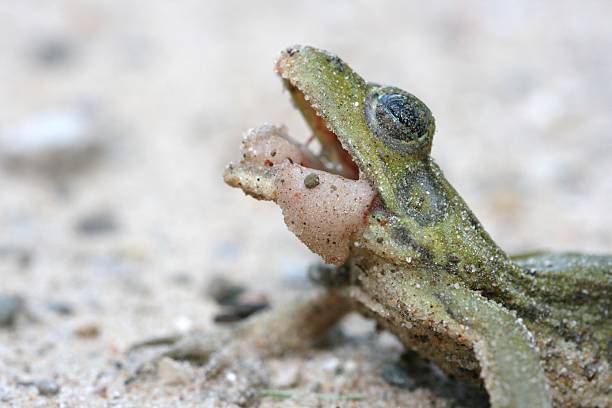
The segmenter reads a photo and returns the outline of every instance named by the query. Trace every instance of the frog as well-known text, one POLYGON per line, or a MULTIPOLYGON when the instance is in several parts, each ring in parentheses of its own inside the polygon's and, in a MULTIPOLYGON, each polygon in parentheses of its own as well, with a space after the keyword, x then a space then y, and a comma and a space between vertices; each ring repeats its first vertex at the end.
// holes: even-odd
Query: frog
MULTIPOLYGON (((248 320, 232 337, 253 340, 263 355, 305 348, 330 331, 347 313, 358 312, 397 337, 405 347, 432 362, 449 375, 485 386, 492 407, 610 406, 612 402, 609 367, 612 350, 612 323, 610 312, 612 289, 612 255, 540 252, 511 256, 498 246, 430 156, 436 121, 428 106, 417 97, 397 87, 366 81, 336 54, 309 46, 292 46, 282 51, 274 68, 320 147, 317 153, 292 138, 284 125, 267 124, 248 130, 242 142, 242 160, 228 165, 223 176, 226 183, 257 199, 278 203, 289 230, 325 262, 310 274, 320 287, 316 292, 248 320)), ((210 355, 221 344, 192 339, 174 346, 171 356, 210 355)))

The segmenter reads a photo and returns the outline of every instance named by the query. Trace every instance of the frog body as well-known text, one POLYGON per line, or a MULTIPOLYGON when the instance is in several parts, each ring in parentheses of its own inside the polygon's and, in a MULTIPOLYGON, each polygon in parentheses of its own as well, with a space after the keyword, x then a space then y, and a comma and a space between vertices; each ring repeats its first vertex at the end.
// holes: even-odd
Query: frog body
POLYGON ((275 201, 282 209, 288 226, 309 248, 348 274, 345 284, 331 286, 326 302, 336 304, 325 319, 306 312, 297 327, 316 326, 319 334, 352 309, 377 320, 380 325, 396 335, 406 347, 414 349, 452 375, 484 382, 493 407, 604 406, 611 404, 609 366, 612 331, 610 308, 612 289, 612 256, 546 253, 511 257, 498 247, 430 156, 435 126, 433 115, 422 101, 401 89, 367 83, 336 55, 315 48, 295 46, 283 52, 275 67, 323 149, 317 157, 287 136, 285 128, 268 125, 250 131, 243 143, 243 161, 226 169, 225 182, 256 198, 275 201))

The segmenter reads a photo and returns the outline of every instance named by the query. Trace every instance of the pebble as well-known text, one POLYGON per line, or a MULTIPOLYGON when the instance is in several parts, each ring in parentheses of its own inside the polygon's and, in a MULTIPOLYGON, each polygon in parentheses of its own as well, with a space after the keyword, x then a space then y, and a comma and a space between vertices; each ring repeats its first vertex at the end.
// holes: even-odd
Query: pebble
POLYGON ((267 309, 269 305, 267 301, 264 303, 254 303, 238 304, 225 307, 222 311, 214 316, 214 322, 219 323, 230 323, 239 321, 245 319, 250 316, 263 310, 267 309))
POLYGON ((335 357, 331 357, 326 359, 321 362, 321 367, 326 371, 333 372, 337 372, 337 371, 341 365, 341 363, 339 359, 335 357))
POLYGON ((194 281, 193 277, 189 272, 185 271, 178 271, 174 273, 169 277, 170 282, 178 286, 184 287, 188 287, 192 285, 194 281))
POLYGON ((208 397, 202 402, 201 407, 204 408, 216 408, 227 407, 227 405, 225 402, 221 402, 220 398, 217 396, 212 396, 208 397))
POLYGON ((89 166, 101 151, 103 146, 101 125, 97 124, 92 111, 82 106, 45 111, 28 116, 21 124, 8 128, 0 134, 0 162, 9 169, 20 171, 33 171, 47 175, 56 175, 74 172, 89 166))
POLYGON ((318 176, 316 174, 312 173, 306 176, 304 180, 304 186, 309 189, 312 189, 316 187, 320 184, 320 180, 318 176))
POLYGON ((54 37, 50 38, 46 38, 35 45, 33 55, 35 61, 44 66, 58 66, 67 62, 74 53, 72 45, 68 39, 61 37, 54 37))
POLYGON ((193 327, 193 323, 191 319, 187 316, 183 315, 179 315, 173 320, 173 324, 178 332, 181 333, 185 333, 189 332, 192 328, 193 327))
POLYGON ((245 292, 236 297, 231 304, 226 304, 220 313, 214 316, 214 321, 218 323, 228 323, 242 320, 256 313, 263 311, 269 307, 269 300, 263 293, 245 292))
POLYGON ((86 339, 92 339, 98 337, 100 333, 100 329, 97 325, 92 323, 93 324, 85 324, 80 326, 76 328, 75 333, 77 336, 86 339))
POLYGON ((70 316, 74 314, 74 309, 72 305, 62 301, 51 301, 47 303, 47 308, 61 316, 70 316))
POLYGON ((269 307, 269 302, 266 296, 261 293, 247 292, 246 287, 220 276, 211 278, 206 288, 206 294, 223 307, 222 311, 215 316, 214 321, 218 323, 224 323, 235 322, 246 318, 269 307))
POLYGON ((23 300, 19 295, 0 294, 0 327, 12 327, 15 323, 16 319, 23 307, 23 300))
POLYGON ((246 289, 243 285, 233 282, 223 277, 217 276, 211 279, 208 283, 205 292, 208 296, 215 300, 219 305, 226 305, 233 304, 239 295, 241 295, 246 289))
POLYGON ((394 386, 405 389, 411 390, 416 387, 416 383, 414 379, 408 375, 408 373, 400 366, 396 363, 388 363, 383 366, 382 372, 382 376, 386 382, 394 386))
POLYGON ((0 402, 8 402, 15 397, 14 393, 6 387, 1 383, 0 384, 0 402))
POLYGON ((0 259, 5 257, 13 260, 20 269, 24 270, 29 268, 32 264, 34 256, 33 252, 29 248, 17 246, 12 246, 0 246, 0 259))
POLYGON ((46 379, 47 380, 41 380, 35 383, 37 389, 39 394, 43 396, 52 396, 57 395, 60 391, 61 387, 55 381, 46 379))
POLYGON ((275 362, 276 363, 271 362, 270 366, 271 372, 269 380, 270 387, 279 389, 290 388, 296 386, 300 379, 300 368, 298 364, 294 362, 287 363, 275 362))
POLYGON ((91 235, 106 234, 114 232, 118 229, 118 224, 114 216, 111 212, 103 210, 85 216, 78 220, 74 229, 81 235, 91 235))
POLYGON ((163 357, 158 363, 157 369, 159 377, 167 384, 174 385, 190 383, 193 373, 189 366, 180 363, 168 357, 163 357))

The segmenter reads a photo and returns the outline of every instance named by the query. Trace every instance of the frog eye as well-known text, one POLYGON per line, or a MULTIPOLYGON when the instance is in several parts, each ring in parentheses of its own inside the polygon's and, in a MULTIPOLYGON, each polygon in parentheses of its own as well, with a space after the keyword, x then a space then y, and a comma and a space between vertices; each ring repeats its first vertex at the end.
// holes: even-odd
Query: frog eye
POLYGON ((431 148, 431 144, 435 126, 433 115, 427 106, 420 100, 413 95, 397 88, 387 87, 377 87, 372 89, 366 100, 365 112, 370 129, 390 147, 408 154, 428 154, 431 148))

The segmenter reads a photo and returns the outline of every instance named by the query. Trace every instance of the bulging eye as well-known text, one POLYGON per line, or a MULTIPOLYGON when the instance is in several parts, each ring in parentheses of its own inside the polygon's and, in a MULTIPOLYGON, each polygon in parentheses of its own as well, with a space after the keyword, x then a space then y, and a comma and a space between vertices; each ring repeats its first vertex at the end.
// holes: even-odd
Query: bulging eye
POLYGON ((368 124, 372 131, 388 145, 398 150, 408 153, 423 153, 428 154, 431 147, 431 143, 435 125, 432 113, 424 103, 413 95, 397 88, 387 87, 379 87, 372 90, 367 99, 366 108, 366 113, 368 124))
POLYGON ((420 137, 425 134, 429 126, 431 115, 428 108, 419 100, 411 95, 400 94, 396 93, 385 93, 378 98, 378 102, 384 110, 395 118, 405 128, 405 132, 397 136, 401 139, 406 140, 416 140, 420 137))

